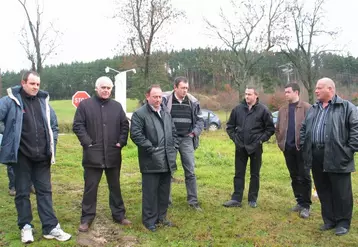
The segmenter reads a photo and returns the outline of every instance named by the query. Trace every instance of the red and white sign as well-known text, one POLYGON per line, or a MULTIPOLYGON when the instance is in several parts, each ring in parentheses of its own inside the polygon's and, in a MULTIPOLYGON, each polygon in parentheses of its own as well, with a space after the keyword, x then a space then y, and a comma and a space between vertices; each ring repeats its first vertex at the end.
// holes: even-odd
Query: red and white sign
POLYGON ((85 91, 77 91, 72 97, 72 104, 76 109, 82 100, 90 98, 90 95, 85 91))

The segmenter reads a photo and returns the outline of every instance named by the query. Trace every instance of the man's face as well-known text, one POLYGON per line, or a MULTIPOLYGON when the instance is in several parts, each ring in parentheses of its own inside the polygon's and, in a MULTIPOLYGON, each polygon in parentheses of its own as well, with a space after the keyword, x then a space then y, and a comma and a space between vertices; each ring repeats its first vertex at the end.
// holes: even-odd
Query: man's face
POLYGON ((177 97, 181 99, 184 99, 187 94, 189 86, 189 83, 181 82, 180 82, 177 87, 175 86, 174 85, 174 90, 177 97))
POLYGON ((28 77, 27 81, 22 80, 21 83, 23 89, 28 95, 32 96, 36 96, 39 90, 40 86, 40 77, 36 76, 37 75, 30 74, 28 77))
POLYGON ((316 85, 315 93, 316 95, 317 100, 321 101, 330 100, 330 96, 332 89, 333 88, 329 87, 323 82, 318 81, 316 85))
POLYGON ((291 102, 295 101, 298 97, 298 91, 294 91, 293 92, 292 87, 287 87, 289 88, 285 88, 285 97, 288 102, 291 102))
POLYGON ((149 104, 155 108, 155 109, 159 109, 162 102, 162 90, 159 88, 152 88, 150 93, 148 94, 146 94, 146 98, 149 104))
POLYGON ((255 93, 255 90, 253 89, 246 89, 245 92, 245 100, 248 105, 254 105, 256 102, 258 97, 255 93))
POLYGON ((98 96, 99 97, 103 99, 107 99, 111 96, 111 92, 113 87, 111 83, 105 82, 101 82, 97 88, 96 86, 96 89, 98 96))

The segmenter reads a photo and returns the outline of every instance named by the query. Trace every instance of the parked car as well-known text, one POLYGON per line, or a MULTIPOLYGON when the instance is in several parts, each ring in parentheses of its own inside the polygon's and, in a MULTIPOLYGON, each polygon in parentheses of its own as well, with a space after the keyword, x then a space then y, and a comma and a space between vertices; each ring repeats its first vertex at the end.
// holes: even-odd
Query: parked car
POLYGON ((221 128, 221 122, 218 116, 213 112, 207 109, 201 109, 202 114, 201 116, 204 120, 204 129, 206 130, 215 131, 221 128))
POLYGON ((276 128, 276 124, 278 119, 278 111, 276 111, 272 113, 273 122, 276 128))

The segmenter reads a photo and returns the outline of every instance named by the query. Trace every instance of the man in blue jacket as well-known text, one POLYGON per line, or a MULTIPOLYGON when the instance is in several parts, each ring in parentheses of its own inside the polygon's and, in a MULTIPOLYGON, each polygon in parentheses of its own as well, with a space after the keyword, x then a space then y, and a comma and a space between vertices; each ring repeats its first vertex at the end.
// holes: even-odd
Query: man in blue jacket
POLYGON ((5 126, 0 154, 0 163, 12 165, 15 173, 15 187, 16 191, 15 202, 18 215, 18 225, 21 232, 21 241, 24 243, 30 243, 34 241, 33 235, 32 214, 30 198, 30 191, 31 183, 33 183, 37 192, 36 197, 39 216, 42 224, 43 237, 47 239, 55 239, 59 241, 68 241, 72 236, 62 230, 54 213, 52 204, 51 175, 50 171, 51 165, 55 163, 55 149, 58 133, 57 119, 55 113, 49 104, 49 96, 47 92, 39 90, 40 84, 40 78, 39 74, 33 71, 28 71, 24 73, 21 82, 21 86, 17 86, 7 89, 7 96, 0 98, 0 121, 3 121, 5 126))

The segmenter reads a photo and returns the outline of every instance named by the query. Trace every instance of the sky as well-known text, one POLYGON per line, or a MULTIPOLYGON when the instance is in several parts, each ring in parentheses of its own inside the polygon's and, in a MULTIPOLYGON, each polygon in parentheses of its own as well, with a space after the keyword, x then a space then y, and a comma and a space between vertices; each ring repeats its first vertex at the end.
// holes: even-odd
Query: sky
MULTIPOLYGON (((123 44, 123 31, 118 19, 111 18, 115 13, 115 5, 114 0, 38 0, 44 7, 43 22, 53 22, 56 28, 62 32, 61 38, 58 42, 59 46, 54 54, 45 61, 45 65, 74 62, 79 61, 88 62, 117 55, 122 49, 118 44, 123 44)), ((162 49, 173 50, 179 50, 183 48, 211 47, 215 46, 224 47, 220 41, 210 36, 203 19, 206 18, 214 22, 218 21, 218 14, 221 6, 225 9, 230 8, 229 0, 172 0, 173 6, 186 12, 186 17, 179 20, 166 31, 165 38, 166 44, 162 49)), ((17 0, 0 0, 0 70, 18 71, 30 67, 30 63, 26 58, 26 54, 19 42, 21 28, 27 24, 24 11, 17 0)), ((358 35, 354 18, 358 5, 358 0, 328 0, 325 8, 328 19, 328 27, 335 30, 342 30, 334 44, 345 54, 349 53, 354 56, 358 57, 358 35)), ((28 4, 34 3, 36 0, 27 0, 28 4)))

